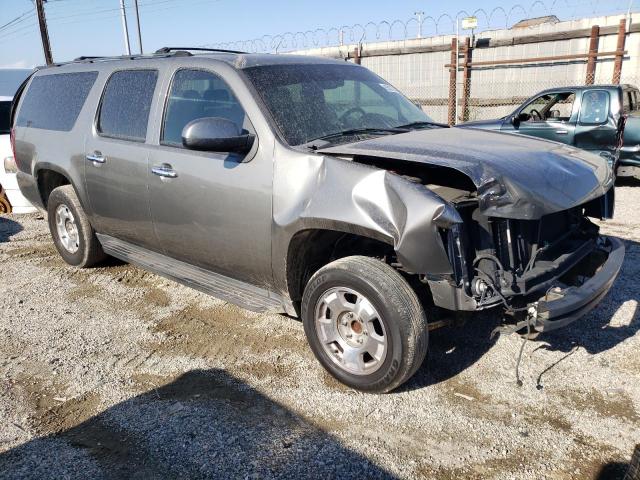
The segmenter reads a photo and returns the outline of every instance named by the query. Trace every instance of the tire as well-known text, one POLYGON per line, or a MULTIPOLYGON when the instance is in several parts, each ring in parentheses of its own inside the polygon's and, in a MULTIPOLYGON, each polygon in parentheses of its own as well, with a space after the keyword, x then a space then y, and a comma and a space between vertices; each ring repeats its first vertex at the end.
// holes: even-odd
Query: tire
POLYGON ((397 271, 383 262, 370 257, 350 256, 335 261, 318 270, 307 283, 303 296, 301 309, 304 328, 310 347, 321 364, 337 380, 352 388, 362 391, 376 393, 388 392, 398 387, 411 377, 421 365, 425 357, 428 343, 428 330, 426 314, 415 292, 397 271))
POLYGON ((81 268, 86 268, 95 265, 104 260, 106 256, 84 211, 72 185, 64 185, 53 190, 49 196, 47 204, 49 228, 56 248, 66 263, 81 268))

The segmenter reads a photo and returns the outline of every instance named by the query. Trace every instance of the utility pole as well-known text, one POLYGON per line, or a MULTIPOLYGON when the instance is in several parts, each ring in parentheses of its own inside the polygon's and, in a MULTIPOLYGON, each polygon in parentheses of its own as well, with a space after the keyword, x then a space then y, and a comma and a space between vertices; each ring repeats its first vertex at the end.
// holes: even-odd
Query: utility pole
POLYGON ((53 61, 50 44, 47 27, 43 3, 44 0, 36 0, 36 5, 39 25, 45 60, 47 65, 51 65, 53 61))
POLYGON ((143 54, 143 50, 141 32, 140 20, 138 4, 138 0, 134 0, 136 18, 137 24, 137 28, 139 47, 140 52, 141 56, 143 54))
POLYGON ((123 27, 123 31, 126 51, 127 55, 131 57, 131 51, 130 46, 128 29, 127 22, 125 6, 124 0, 120 0, 120 7, 123 27))

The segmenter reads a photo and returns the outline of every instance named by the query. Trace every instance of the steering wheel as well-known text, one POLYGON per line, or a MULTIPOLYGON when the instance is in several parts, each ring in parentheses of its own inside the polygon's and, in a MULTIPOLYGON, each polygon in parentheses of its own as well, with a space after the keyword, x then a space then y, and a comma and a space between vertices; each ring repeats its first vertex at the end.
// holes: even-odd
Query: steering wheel
POLYGON ((534 109, 533 108, 530 112, 531 116, 536 120, 540 120, 542 119, 542 115, 541 114, 538 110, 534 109))
POLYGON ((358 114, 360 115, 360 118, 366 116, 366 113, 362 108, 358 107, 352 107, 342 114, 339 118, 339 120, 343 123, 351 116, 357 113, 358 114))

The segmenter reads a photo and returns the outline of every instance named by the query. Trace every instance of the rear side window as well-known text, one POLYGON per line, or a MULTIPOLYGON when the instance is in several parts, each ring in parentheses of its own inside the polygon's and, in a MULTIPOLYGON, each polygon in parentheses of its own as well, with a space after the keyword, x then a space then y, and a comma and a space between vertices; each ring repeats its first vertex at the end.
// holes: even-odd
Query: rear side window
POLYGON ((149 114, 158 74, 156 70, 130 70, 115 72, 109 79, 105 88, 99 114, 98 125, 98 131, 104 135, 138 141, 145 141, 149 114))
POLYGON ((10 122, 11 106, 11 102, 6 101, 2 101, 0 104, 0 134, 8 134, 10 131, 10 122))
POLYGON ((33 79, 24 96, 16 121, 17 126, 59 131, 71 131, 91 89, 99 73, 93 71, 89 72, 68 73, 38 76, 33 79))

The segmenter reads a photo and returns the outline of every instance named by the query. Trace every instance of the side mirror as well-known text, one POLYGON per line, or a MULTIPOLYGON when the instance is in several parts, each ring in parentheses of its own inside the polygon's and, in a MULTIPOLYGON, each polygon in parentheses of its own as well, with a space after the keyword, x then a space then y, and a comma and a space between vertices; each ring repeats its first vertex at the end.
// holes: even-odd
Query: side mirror
POLYGON ((243 134, 235 123, 227 119, 216 117, 204 117, 193 120, 186 125, 182 132, 182 141, 185 148, 193 150, 203 151, 245 153, 251 149, 256 136, 249 134, 243 134))
POLYGON ((513 115, 511 118, 511 122, 514 127, 514 128, 518 129, 520 125, 521 121, 520 116, 518 115, 513 115))

